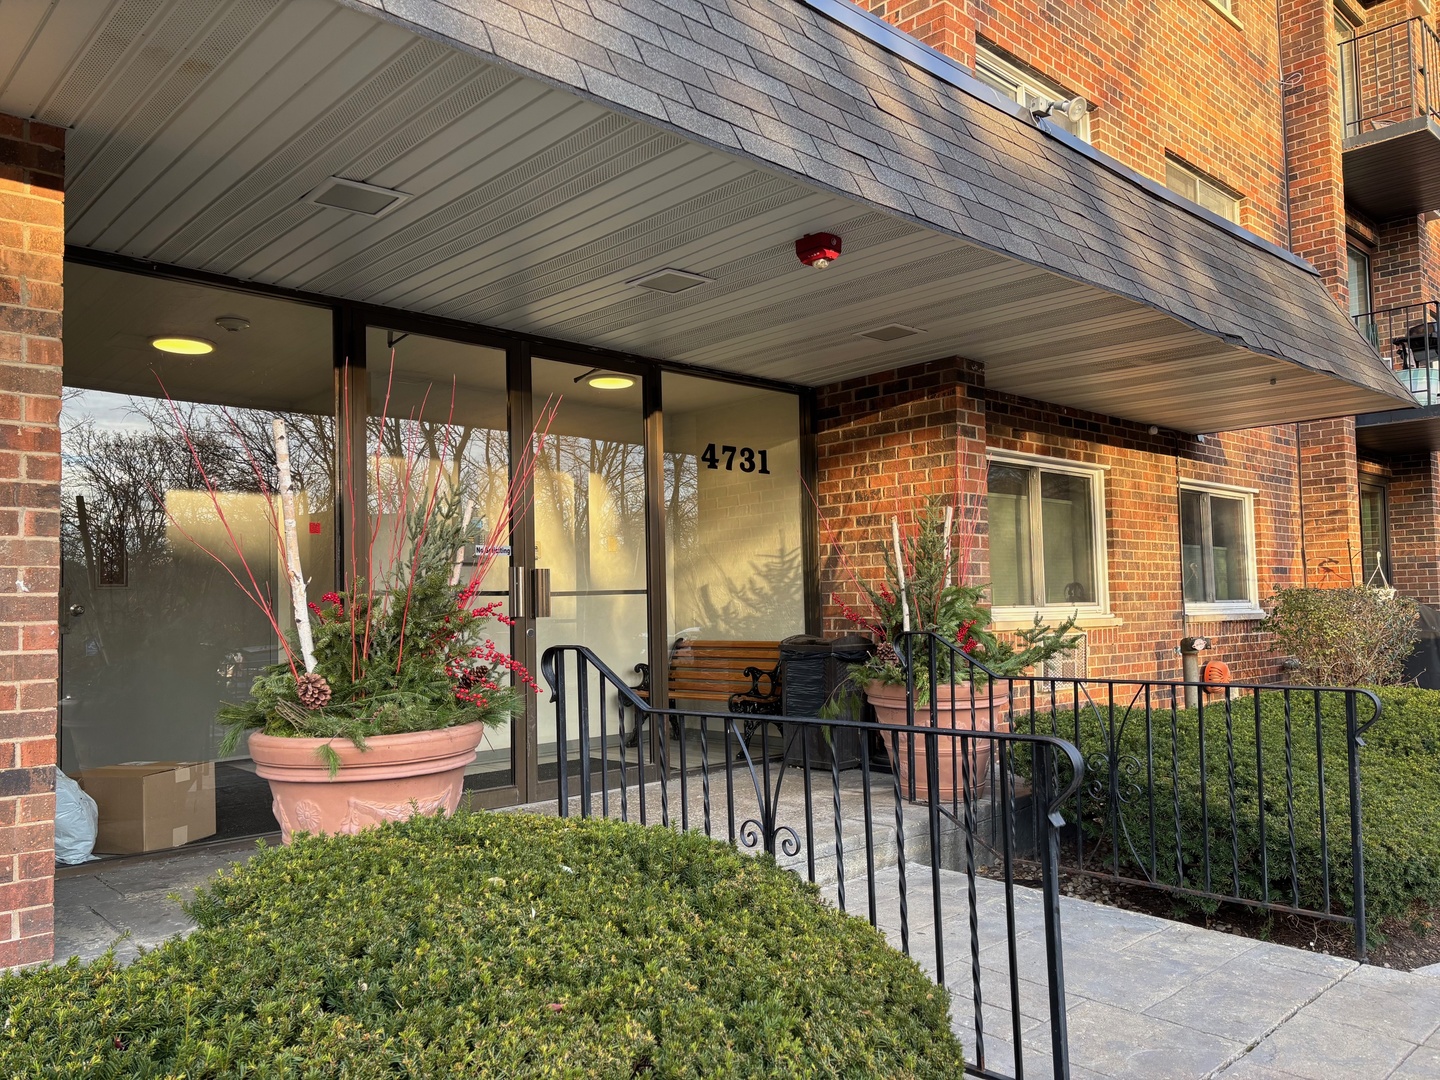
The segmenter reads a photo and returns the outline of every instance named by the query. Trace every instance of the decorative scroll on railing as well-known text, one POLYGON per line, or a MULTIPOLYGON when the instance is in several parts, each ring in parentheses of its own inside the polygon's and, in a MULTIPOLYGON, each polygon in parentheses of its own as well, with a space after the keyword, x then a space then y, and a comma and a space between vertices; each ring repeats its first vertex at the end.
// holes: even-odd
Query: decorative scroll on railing
POLYGON ((1003 1080, 1023 1080, 1028 1072, 1069 1078, 1058 875, 1063 804, 1076 798, 1085 768, 1075 748, 1056 735, 953 728, 918 723, 890 725, 809 717, 748 716, 651 707, 587 648, 561 645, 546 650, 540 668, 553 693, 559 746, 559 811, 703 832, 744 849, 767 853, 821 887, 840 909, 868 918, 944 985, 969 994, 968 1008, 954 1004, 956 1017, 968 1014, 967 1075, 1003 1080), (1017 885, 1015 871, 1023 860, 1040 871, 1040 904, 1017 885), (1022 971, 1020 951, 1026 919, 1045 956, 1022 971), (833 748, 839 737, 858 739, 858 768, 842 769, 833 748), (1031 1001, 1029 989, 1043 982, 1044 999, 1031 1001), (916 789, 940 796, 917 806, 916 789), (903 780, 891 761, 912 765, 903 780), (743 729, 758 721, 752 740, 743 729))

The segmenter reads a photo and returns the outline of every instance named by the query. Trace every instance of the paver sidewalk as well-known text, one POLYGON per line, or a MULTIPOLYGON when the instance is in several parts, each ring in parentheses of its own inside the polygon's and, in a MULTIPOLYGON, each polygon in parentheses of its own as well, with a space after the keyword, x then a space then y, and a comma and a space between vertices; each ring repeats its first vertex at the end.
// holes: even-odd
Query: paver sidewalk
MULTIPOLYGON (((1073 1080, 1414 1080, 1440 1077, 1440 979, 1357 964, 1353 961, 1190 926, 1062 896, 1062 935, 1073 1080)), ((984 878, 976 880, 985 1065, 1013 1076, 1013 1022, 1009 1011, 1008 954, 1003 933, 994 932, 1004 918, 1004 886, 984 878)), ((1026 1077, 1050 1078, 1048 1012, 1044 979, 1043 913, 1038 891, 1016 887, 1021 1036, 1026 1077)), ((941 871, 942 909, 961 914, 941 931, 954 1027, 972 1061, 979 1058, 973 1015, 971 941, 963 898, 969 885, 963 873, 941 871)), ((936 973, 929 866, 913 868, 909 876, 910 952, 925 970, 936 973)), ((899 947, 899 908, 893 901, 877 906, 876 923, 899 947)), ((850 896, 865 896, 863 878, 846 883, 850 896)), ((868 908, 851 900, 851 913, 868 917, 868 908)), ((895 880, 896 870, 879 875, 883 883, 895 880)))

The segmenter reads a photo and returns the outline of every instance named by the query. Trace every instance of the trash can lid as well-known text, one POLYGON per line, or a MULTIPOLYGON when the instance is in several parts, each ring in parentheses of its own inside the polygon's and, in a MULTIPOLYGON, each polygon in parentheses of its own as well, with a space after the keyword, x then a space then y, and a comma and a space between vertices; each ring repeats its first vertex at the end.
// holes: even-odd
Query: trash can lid
POLYGON ((828 652, 831 648, 831 642, 824 638, 812 635, 798 634, 782 639, 779 643, 781 653, 789 653, 794 654, 828 652))

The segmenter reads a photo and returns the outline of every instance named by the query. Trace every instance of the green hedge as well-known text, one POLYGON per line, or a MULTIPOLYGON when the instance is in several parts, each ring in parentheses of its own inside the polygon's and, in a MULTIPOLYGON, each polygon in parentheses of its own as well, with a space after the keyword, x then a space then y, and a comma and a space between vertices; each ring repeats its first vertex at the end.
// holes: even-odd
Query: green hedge
MULTIPOLYGON (((1254 698, 1234 697, 1229 710, 1234 752, 1234 839, 1224 699, 1208 698, 1204 711, 1205 785, 1202 797, 1198 711, 1179 711, 1173 737, 1170 712, 1154 699, 1148 744, 1142 697, 1119 734, 1119 757, 1137 762, 1122 815, 1127 830, 1118 834, 1103 800, 1090 794, 1098 755, 1107 752, 1107 729, 1094 709, 1081 709, 1078 746, 1090 769, 1079 814, 1091 847, 1087 858, 1111 866, 1116 850, 1123 873, 1203 890, 1204 839, 1209 838, 1212 891, 1262 900, 1266 878, 1273 903, 1296 904, 1314 911, 1324 904, 1324 875, 1314 694, 1297 691, 1291 695, 1290 754, 1293 796, 1286 782, 1286 717, 1282 695, 1269 689, 1261 695, 1259 770, 1254 698), (1151 863, 1147 764, 1153 759, 1155 860, 1151 863), (1293 806, 1295 840, 1293 878, 1289 818, 1293 806), (1263 862, 1260 823, 1263 804, 1266 830, 1263 862), (1175 858, 1178 805, 1181 860, 1175 858), (1178 749, 1178 781, 1172 769, 1172 748, 1178 749), (1258 775, 1263 769, 1263 802, 1258 775)), ((1381 719, 1366 733, 1360 753, 1361 796, 1367 908, 1372 926, 1420 901, 1440 908, 1440 692, 1404 687, 1376 688, 1383 707, 1381 719)), ((1322 694, 1320 712, 1332 911, 1349 915, 1353 905, 1350 809, 1343 694, 1322 694)), ((1075 714, 1067 710, 1058 717, 1058 735, 1075 741, 1075 714)), ((1364 696, 1356 700, 1361 724, 1370 716, 1371 703, 1364 696)), ((1052 730, 1051 715, 1035 716, 1036 730, 1052 730)), ((1117 728, 1126 711, 1122 700, 1115 709, 1117 728)), ((1074 817, 1074 802, 1064 812, 1074 817)))
POLYGON ((0 1075, 85 1077, 528 1077, 959 1077, 964 1064, 949 1027, 947 996, 865 922, 827 908, 797 876, 699 836, 615 823, 479 813, 392 825, 354 837, 306 840, 257 854, 248 865, 220 879, 189 907, 201 929, 119 968, 108 958, 0 978, 0 1075))

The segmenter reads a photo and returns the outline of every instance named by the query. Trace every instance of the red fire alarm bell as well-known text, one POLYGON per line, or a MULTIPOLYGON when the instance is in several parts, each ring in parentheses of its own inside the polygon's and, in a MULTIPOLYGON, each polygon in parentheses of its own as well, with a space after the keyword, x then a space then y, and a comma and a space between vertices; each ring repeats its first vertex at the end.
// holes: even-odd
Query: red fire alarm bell
POLYGON ((796 241, 796 254, 800 261, 808 266, 823 269, 840 256, 841 250, 841 239, 838 235, 826 233, 808 234, 796 241))
POLYGON ((322 531, 322 524, 319 522, 309 522, 309 533, 319 535, 322 531))

